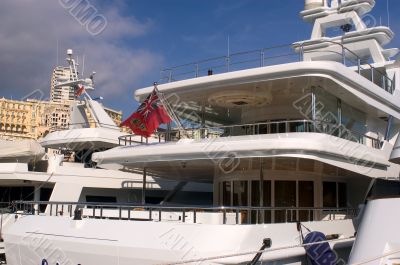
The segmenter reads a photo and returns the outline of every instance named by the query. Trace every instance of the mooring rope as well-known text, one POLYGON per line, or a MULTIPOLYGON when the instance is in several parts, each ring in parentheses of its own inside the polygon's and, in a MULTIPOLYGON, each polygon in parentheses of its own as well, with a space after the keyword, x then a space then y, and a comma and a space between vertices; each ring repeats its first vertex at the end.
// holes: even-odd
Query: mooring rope
POLYGON ((327 240, 316 242, 302 244, 292 245, 280 247, 273 248, 262 250, 250 251, 238 253, 222 255, 209 257, 194 259, 181 261, 169 263, 165 263, 159 264, 157 265, 175 265, 186 264, 190 263, 208 261, 236 257, 248 255, 253 255, 261 253, 261 254, 269 252, 272 252, 280 250, 285 250, 300 247, 306 247, 319 244, 335 242, 348 240, 350 239, 354 239, 353 235, 350 237, 341 238, 335 239, 327 240))
MULTIPOLYGON (((316 242, 301 244, 287 246, 274 248, 263 250, 243 252, 239 253, 222 255, 218 256, 209 257, 182 261, 170 263, 164 263, 158 265, 173 265, 186 264, 190 263, 208 261, 235 257, 249 255, 253 255, 261 253, 262 254, 264 253, 290 249, 298 247, 304 247, 321 244, 334 242, 347 240, 355 237, 347 237, 345 238, 335 239, 316 242)), ((348 265, 363 265, 373 261, 381 259, 390 256, 394 254, 400 253, 400 249, 393 251, 375 257, 369 258, 363 261, 354 263, 348 265)))

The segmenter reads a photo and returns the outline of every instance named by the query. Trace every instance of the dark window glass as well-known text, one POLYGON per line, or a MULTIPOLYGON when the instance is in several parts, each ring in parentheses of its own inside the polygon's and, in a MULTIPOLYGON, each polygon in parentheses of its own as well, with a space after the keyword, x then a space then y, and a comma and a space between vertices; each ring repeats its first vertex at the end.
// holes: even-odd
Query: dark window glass
MULTIPOLYGON (((252 189, 251 195, 252 193, 251 200, 251 206, 258 207, 262 206, 261 205, 260 198, 260 187, 259 185, 260 181, 251 181, 251 191, 252 189)), ((263 212, 257 211, 253 211, 252 214, 252 223, 270 223, 271 221, 271 211, 267 210, 263 212)), ((263 202, 262 207, 271 207, 271 181, 263 181, 263 202)))
MULTIPOLYGON (((248 182, 246 181, 234 181, 233 184, 233 206, 248 206, 248 182)), ((251 214, 250 211, 244 210, 242 211, 241 212, 241 222, 244 223, 248 223, 251 219, 249 215, 251 214)))
MULTIPOLYGON (((275 207, 296 208, 296 181, 275 181, 275 207)), ((279 222, 294 221, 296 220, 296 210, 286 209, 288 210, 277 210, 275 213, 275 222, 279 222)))
POLYGON ((246 206, 248 205, 247 200, 248 196, 247 181, 234 181, 233 193, 233 205, 236 206, 246 206))
POLYGON ((270 126, 270 131, 272 134, 277 133, 285 133, 286 131, 286 121, 282 120, 272 120, 270 126))
POLYGON ((336 186, 336 182, 323 182, 323 207, 333 208, 337 207, 337 197, 336 186))
POLYGON ((347 206, 347 187, 346 183, 338 183, 338 199, 339 207, 342 208, 346 208, 347 206))
POLYGON ((89 202, 98 202, 111 203, 115 203, 117 202, 116 197, 110 196, 95 196, 87 195, 86 197, 86 201, 89 202))
POLYGON ((147 205, 148 204, 160 204, 163 200, 164 198, 162 197, 148 196, 147 195, 145 200, 147 205))
POLYGON ((260 192, 259 185, 260 181, 251 181, 251 195, 252 193, 251 200, 251 206, 255 206, 256 207, 260 206, 260 192))
POLYGON ((290 127, 290 131, 288 132, 305 132, 305 123, 303 122, 290 122, 289 127, 290 127))
MULTIPOLYGON (((41 188, 40 191, 40 201, 49 201, 51 194, 53 189, 51 188, 41 188)), ((46 208, 47 205, 40 205, 40 212, 44 212, 46 208)))
MULTIPOLYGON (((298 186, 299 194, 299 207, 308 208, 313 208, 314 206, 314 182, 312 181, 300 181, 298 182, 299 188, 298 186)), ((312 221, 313 219, 313 211, 309 210, 299 210, 299 215, 300 221, 312 221)))
POLYGON ((231 186, 231 182, 223 182, 222 185, 222 205, 225 206, 231 206, 231 190, 232 192, 231 186))
POLYGON ((258 126, 258 134, 267 134, 268 132, 268 124, 262 124, 258 126))

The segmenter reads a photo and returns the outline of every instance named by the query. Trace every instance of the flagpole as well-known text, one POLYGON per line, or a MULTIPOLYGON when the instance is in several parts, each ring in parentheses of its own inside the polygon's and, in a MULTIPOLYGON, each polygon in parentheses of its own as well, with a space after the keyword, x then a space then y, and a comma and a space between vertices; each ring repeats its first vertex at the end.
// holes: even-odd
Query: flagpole
POLYGON ((158 85, 156 81, 154 84, 154 88, 156 92, 159 96, 159 98, 161 102, 166 109, 166 110, 171 117, 175 122, 179 130, 184 132, 184 135, 188 138, 189 138, 185 128, 184 127, 179 118, 175 113, 173 110, 172 106, 169 103, 165 98, 163 93, 159 91, 157 85, 158 85))

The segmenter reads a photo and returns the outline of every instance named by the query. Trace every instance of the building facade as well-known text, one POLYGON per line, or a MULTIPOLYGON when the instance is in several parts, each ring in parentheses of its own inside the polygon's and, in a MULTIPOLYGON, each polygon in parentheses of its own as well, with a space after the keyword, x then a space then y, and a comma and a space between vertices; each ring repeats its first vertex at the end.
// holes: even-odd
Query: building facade
MULTIPOLYGON (((0 98, 0 139, 11 140, 17 140, 32 139, 36 140, 44 136, 51 131, 68 129, 70 122, 70 102, 66 102, 62 103, 58 102, 33 100, 22 101, 0 98)), ((118 126, 121 122, 122 116, 122 112, 113 110, 109 108, 105 108, 106 111, 118 126)))
POLYGON ((54 102, 63 103, 61 102, 71 101, 75 99, 75 93, 74 88, 70 86, 65 86, 57 87, 55 86, 59 83, 66 82, 74 79, 77 78, 73 71, 68 67, 65 67, 59 66, 54 69, 51 77, 50 90, 50 101, 54 102))

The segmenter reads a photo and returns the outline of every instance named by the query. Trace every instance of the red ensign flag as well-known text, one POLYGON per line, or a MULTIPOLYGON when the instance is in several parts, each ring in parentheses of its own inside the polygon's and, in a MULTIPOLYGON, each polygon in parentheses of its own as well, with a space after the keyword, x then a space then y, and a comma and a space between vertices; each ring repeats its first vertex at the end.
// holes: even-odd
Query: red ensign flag
POLYGON ((156 87, 153 91, 139 107, 131 116, 121 123, 121 126, 126 126, 130 128, 134 134, 143 136, 147 138, 153 134, 160 124, 167 123, 171 122, 171 119, 161 102, 157 94, 156 87))
POLYGON ((85 89, 83 85, 80 84, 76 87, 78 87, 77 91, 75 92, 75 96, 78 97, 85 91, 85 89))

